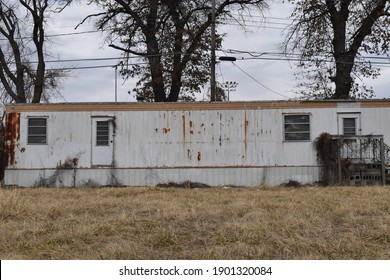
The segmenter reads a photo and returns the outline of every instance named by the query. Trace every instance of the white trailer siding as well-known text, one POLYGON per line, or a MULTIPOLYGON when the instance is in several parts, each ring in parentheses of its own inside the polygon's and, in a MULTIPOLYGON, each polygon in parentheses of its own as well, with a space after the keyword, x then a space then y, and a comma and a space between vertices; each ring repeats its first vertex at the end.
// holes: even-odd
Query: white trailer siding
POLYGON ((340 115, 345 114, 359 116, 359 134, 384 134, 385 143, 389 143, 390 129, 387 123, 390 116, 390 101, 374 102, 294 102, 279 101, 271 102, 196 103, 139 104, 139 103, 67 104, 7 105, 7 166, 4 179, 6 185, 31 186, 51 177, 57 186, 80 186, 92 182, 101 185, 117 183, 126 185, 153 186, 160 183, 192 181, 213 185, 230 185, 253 186, 264 184, 276 185, 293 179, 304 183, 317 181, 319 168, 312 141, 323 132, 338 134, 340 130, 340 115), (310 141, 284 141, 284 115, 308 115, 310 119, 310 141), (47 119, 47 144, 27 144, 28 118, 38 118, 47 119), (96 146, 96 123, 100 121, 109 121, 109 146, 96 146))
POLYGON ((385 143, 390 144, 389 138, 390 136, 390 121, 389 108, 377 108, 375 109, 365 109, 362 114, 361 121, 362 131, 364 132, 369 131, 369 134, 384 134, 385 143))

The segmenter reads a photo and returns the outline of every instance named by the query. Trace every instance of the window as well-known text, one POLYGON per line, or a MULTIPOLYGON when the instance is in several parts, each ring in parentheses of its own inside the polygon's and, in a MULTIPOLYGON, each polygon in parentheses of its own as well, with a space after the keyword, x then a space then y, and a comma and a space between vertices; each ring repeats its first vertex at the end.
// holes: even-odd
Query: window
POLYGON ((343 118, 343 134, 347 136, 352 136, 356 135, 356 118, 343 118))
POLYGON ((109 146, 109 121, 97 121, 96 124, 97 124, 96 135, 96 145, 99 146, 109 146))
POLYGON ((287 141, 305 141, 310 140, 310 116, 308 115, 284 115, 284 140, 287 141))
POLYGON ((28 121, 28 138, 27 140, 28 144, 46 144, 47 142, 47 119, 45 118, 29 118, 28 121))

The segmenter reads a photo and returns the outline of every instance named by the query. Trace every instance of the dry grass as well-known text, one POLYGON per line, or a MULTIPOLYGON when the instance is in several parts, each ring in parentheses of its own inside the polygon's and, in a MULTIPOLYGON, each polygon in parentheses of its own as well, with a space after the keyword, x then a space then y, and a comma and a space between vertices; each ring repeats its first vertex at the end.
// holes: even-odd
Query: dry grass
POLYGON ((21 189, 0 189, 0 259, 390 259, 390 187, 385 187, 279 188, 224 189, 220 188, 202 189, 124 188, 82 189, 53 189, 43 188, 21 189))

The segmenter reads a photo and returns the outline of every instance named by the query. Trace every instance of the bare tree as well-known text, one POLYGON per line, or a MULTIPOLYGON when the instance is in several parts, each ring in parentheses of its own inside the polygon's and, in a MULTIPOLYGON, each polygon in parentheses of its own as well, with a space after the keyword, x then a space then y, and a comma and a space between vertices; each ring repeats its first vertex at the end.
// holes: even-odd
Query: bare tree
POLYGON ((16 1, 0 1, 0 80, 1 82, 0 89, 2 93, 3 101, 9 102, 24 103, 29 102, 38 103, 42 100, 46 100, 49 96, 46 91, 57 88, 59 79, 65 76, 64 71, 46 69, 45 58, 45 21, 51 7, 55 5, 56 1, 42 0, 20 0, 16 1))
POLYGON ((294 5, 292 28, 288 35, 284 44, 286 53, 293 53, 299 51, 301 55, 301 60, 298 66, 303 77, 310 80, 299 85, 307 87, 310 93, 303 95, 308 98, 326 98, 343 99, 372 96, 372 91, 359 81, 364 77, 373 78, 379 76, 379 69, 372 67, 371 63, 363 57, 368 54, 383 54, 389 51, 390 37, 390 0, 375 0, 371 1, 357 0, 318 0, 314 1, 294 0, 287 0, 294 5))
MULTIPOLYGON (((124 56, 123 67, 121 72, 124 77, 141 77, 135 90, 138 97, 149 101, 164 102, 175 102, 181 99, 189 100, 193 99, 193 93, 200 91, 202 86, 208 82, 211 59, 210 51, 211 1, 207 0, 143 0, 135 1, 113 0, 106 1, 94 0, 102 8, 103 12, 88 17, 98 18, 97 23, 98 28, 108 32, 108 39, 110 46, 123 52, 124 56), (134 58, 141 57, 141 63, 134 58)), ((216 15, 221 25, 227 17, 232 16, 231 11, 241 11, 245 9, 262 10, 265 6, 264 0, 217 0, 216 15)), ((217 36, 217 46, 221 44, 222 37, 217 36)))

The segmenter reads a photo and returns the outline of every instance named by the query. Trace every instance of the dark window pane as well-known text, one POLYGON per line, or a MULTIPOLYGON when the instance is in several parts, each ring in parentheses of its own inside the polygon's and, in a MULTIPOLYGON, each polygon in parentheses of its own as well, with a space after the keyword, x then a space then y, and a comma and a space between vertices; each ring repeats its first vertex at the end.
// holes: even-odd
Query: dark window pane
POLYGON ((107 139, 97 139, 97 146, 109 146, 109 143, 107 139))
POLYGON ((354 118, 343 118, 343 134, 345 135, 349 135, 351 136, 356 135, 356 119, 354 118))
POLYGON ((310 125, 308 124, 286 124, 285 127, 285 132, 304 132, 302 131, 308 132, 310 129, 310 125))
POLYGON ((309 115, 286 115, 285 118, 285 123, 309 123, 309 115))
POLYGON ((42 135, 46 135, 46 127, 30 127, 29 131, 30 135, 37 135, 35 134, 42 135))
POLYGON ((354 128, 344 128, 344 135, 349 136, 347 135, 352 136, 356 135, 356 132, 354 128))
POLYGON ((108 121, 97 121, 97 125, 98 129, 100 128, 104 128, 108 129, 109 123, 108 121))
POLYGON ((96 140, 96 145, 99 146, 108 146, 109 144, 109 122, 107 121, 97 121, 96 140))
POLYGON ((28 136, 28 143, 31 144, 46 144, 46 136, 28 136))
POLYGON ((100 136, 107 137, 108 133, 108 130, 103 130, 105 131, 97 131, 96 133, 98 137, 100 136))
POLYGON ((284 118, 284 129, 285 141, 305 141, 310 140, 310 116, 308 115, 285 115, 284 118))
POLYGON ((32 118, 28 119, 28 125, 31 126, 46 126, 46 118, 32 118))

